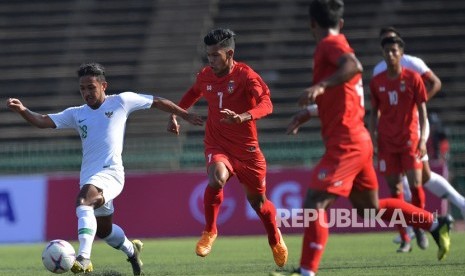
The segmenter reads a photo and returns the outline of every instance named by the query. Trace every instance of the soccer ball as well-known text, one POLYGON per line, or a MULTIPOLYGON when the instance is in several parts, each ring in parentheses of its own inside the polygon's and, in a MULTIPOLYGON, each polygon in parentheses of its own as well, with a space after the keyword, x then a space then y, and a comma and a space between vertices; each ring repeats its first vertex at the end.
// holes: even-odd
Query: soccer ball
POLYGON ((69 242, 60 239, 56 239, 49 242, 42 252, 42 261, 46 269, 53 273, 59 274, 64 273, 70 270, 73 265, 75 261, 75 250, 69 242))

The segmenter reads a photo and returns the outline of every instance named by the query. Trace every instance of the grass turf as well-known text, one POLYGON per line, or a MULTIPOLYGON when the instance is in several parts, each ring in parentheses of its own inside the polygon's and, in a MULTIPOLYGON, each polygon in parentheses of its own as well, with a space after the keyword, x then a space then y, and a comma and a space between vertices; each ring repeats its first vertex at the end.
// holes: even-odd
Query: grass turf
MULTIPOLYGON (((451 250, 446 259, 440 262, 436 258, 437 246, 429 235, 430 247, 426 250, 421 250, 415 245, 411 253, 398 254, 394 251, 398 248, 391 241, 394 236, 392 232, 384 233, 346 234, 330 235, 326 250, 321 263, 319 275, 462 275, 465 270, 465 232, 452 232, 452 243, 451 250)), ((142 256, 144 263, 144 270, 146 275, 218 275, 224 276, 231 275, 265 275, 277 269, 275 265, 265 236, 251 236, 231 237, 219 236, 210 255, 205 258, 197 257, 194 252, 196 238, 143 239, 144 249, 142 256)), ((52 274, 45 270, 41 262, 41 252, 46 243, 38 244, 0 245, 0 275, 30 275, 39 276, 52 274)), ((130 266, 123 253, 113 249, 101 241, 97 240, 94 245, 92 258, 95 272, 87 275, 133 275, 130 266)), ((299 264, 302 235, 283 235, 289 249, 289 261, 285 268, 291 268, 299 264)), ((77 242, 72 242, 73 246, 77 249, 77 242)))

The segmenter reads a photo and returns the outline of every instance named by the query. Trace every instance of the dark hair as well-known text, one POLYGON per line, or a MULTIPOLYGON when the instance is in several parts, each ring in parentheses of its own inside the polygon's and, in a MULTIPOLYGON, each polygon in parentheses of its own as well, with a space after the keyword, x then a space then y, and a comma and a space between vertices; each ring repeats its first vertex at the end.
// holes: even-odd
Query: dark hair
POLYGON ((78 76, 79 77, 88 76, 92 76, 96 77, 99 81, 105 81, 105 70, 104 66, 98 63, 83 63, 85 64, 81 64, 77 72, 78 76))
POLYGON ((344 4, 343 0, 314 0, 310 3, 309 10, 309 14, 310 18, 316 21, 320 27, 325 28, 331 28, 336 27, 339 23, 340 19, 342 19, 344 11, 344 4))
POLYGON ((209 32, 204 38, 204 41, 205 45, 209 46, 216 45, 220 46, 222 48, 229 48, 234 49, 235 47, 235 34, 232 30, 228 29, 217 28, 219 29, 214 29, 209 32))
POLYGON ((381 47, 383 47, 383 49, 386 44, 397 44, 400 48, 404 49, 405 45, 405 43, 402 39, 401 37, 396 36, 394 37, 387 37, 381 40, 381 47))
POLYGON ((398 30, 394 27, 392 26, 389 26, 381 28, 379 33, 379 37, 382 37, 385 33, 392 32, 396 34, 396 36, 401 37, 401 35, 399 31, 396 31, 398 30))

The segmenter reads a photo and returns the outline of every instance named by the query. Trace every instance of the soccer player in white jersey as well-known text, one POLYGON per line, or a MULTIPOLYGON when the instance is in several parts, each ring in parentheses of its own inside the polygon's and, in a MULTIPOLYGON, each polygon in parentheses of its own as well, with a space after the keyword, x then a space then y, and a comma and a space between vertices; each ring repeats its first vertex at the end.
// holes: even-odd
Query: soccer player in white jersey
MULTIPOLYGON (((461 210, 462 215, 465 219, 465 198, 455 190, 453 186, 442 176, 432 171, 428 162, 428 155, 426 154, 422 159, 423 164, 422 183, 424 187, 439 198, 446 198, 451 203, 461 210)), ((417 57, 405 54, 404 54, 401 60, 401 65, 406 68, 414 71, 420 74, 427 89, 427 100, 429 100, 439 92, 441 88, 441 81, 436 75, 426 64, 423 60, 417 57)), ((381 40, 387 37, 402 36, 393 26, 381 28, 379 35, 381 40)), ((373 70, 373 77, 386 70, 386 62, 383 60, 376 65, 373 70)), ((409 195, 409 185, 406 177, 404 175, 403 182, 404 195, 409 195)), ((427 124, 426 139, 429 135, 429 123, 427 120, 427 124)), ((412 239, 415 235, 409 226, 409 232, 412 239)), ((401 241, 400 237, 396 237, 394 240, 395 243, 400 243, 401 241)))
POLYGON ((171 114, 176 114, 193 125, 202 125, 203 121, 198 115, 192 114, 181 108, 169 100, 154 96, 128 92, 112 95, 106 95, 105 91, 108 86, 105 77, 105 70, 103 66, 97 63, 82 64, 77 72, 79 79, 80 93, 86 104, 80 106, 68 108, 61 112, 52 114, 40 114, 30 110, 22 104, 20 100, 13 98, 7 100, 7 107, 22 116, 27 122, 39 128, 54 128, 58 129, 73 128, 79 133, 82 143, 82 149, 83 153, 80 176, 80 190, 76 202, 76 213, 78 220, 78 238, 80 243, 76 261, 71 269, 73 273, 85 273, 93 271, 93 266, 90 260, 92 245, 96 235, 114 248, 122 251, 127 255, 132 267, 134 275, 142 275, 142 262, 139 255, 144 244, 139 240, 129 241, 121 227, 113 223, 112 216, 114 212, 113 201, 122 191, 124 184, 124 171, 122 160, 123 141, 126 121, 131 112, 143 109, 156 108, 171 114))

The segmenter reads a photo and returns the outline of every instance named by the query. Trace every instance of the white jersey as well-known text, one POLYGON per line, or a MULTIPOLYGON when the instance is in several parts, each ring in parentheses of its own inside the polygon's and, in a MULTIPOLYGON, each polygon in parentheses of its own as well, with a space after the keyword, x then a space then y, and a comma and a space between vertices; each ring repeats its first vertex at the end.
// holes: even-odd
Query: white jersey
MULTIPOLYGON (((432 70, 430 70, 430 69, 422 59, 410 55, 404 54, 401 59, 401 63, 402 67, 409 69, 418 73, 422 76, 427 72, 432 70)), ((373 77, 387 70, 387 65, 385 61, 383 60, 376 65, 373 70, 373 77)))
POLYGON ((89 178, 97 173, 107 170, 117 171, 124 176, 124 170, 122 162, 122 154, 126 122, 130 113, 137 110, 150 108, 153 102, 153 95, 147 95, 139 94, 132 92, 124 92, 117 95, 112 95, 106 96, 105 100, 99 108, 95 110, 86 105, 68 108, 61 112, 49 115, 58 129, 73 128, 77 130, 80 135, 82 143, 82 160, 80 176, 81 182, 89 178))

